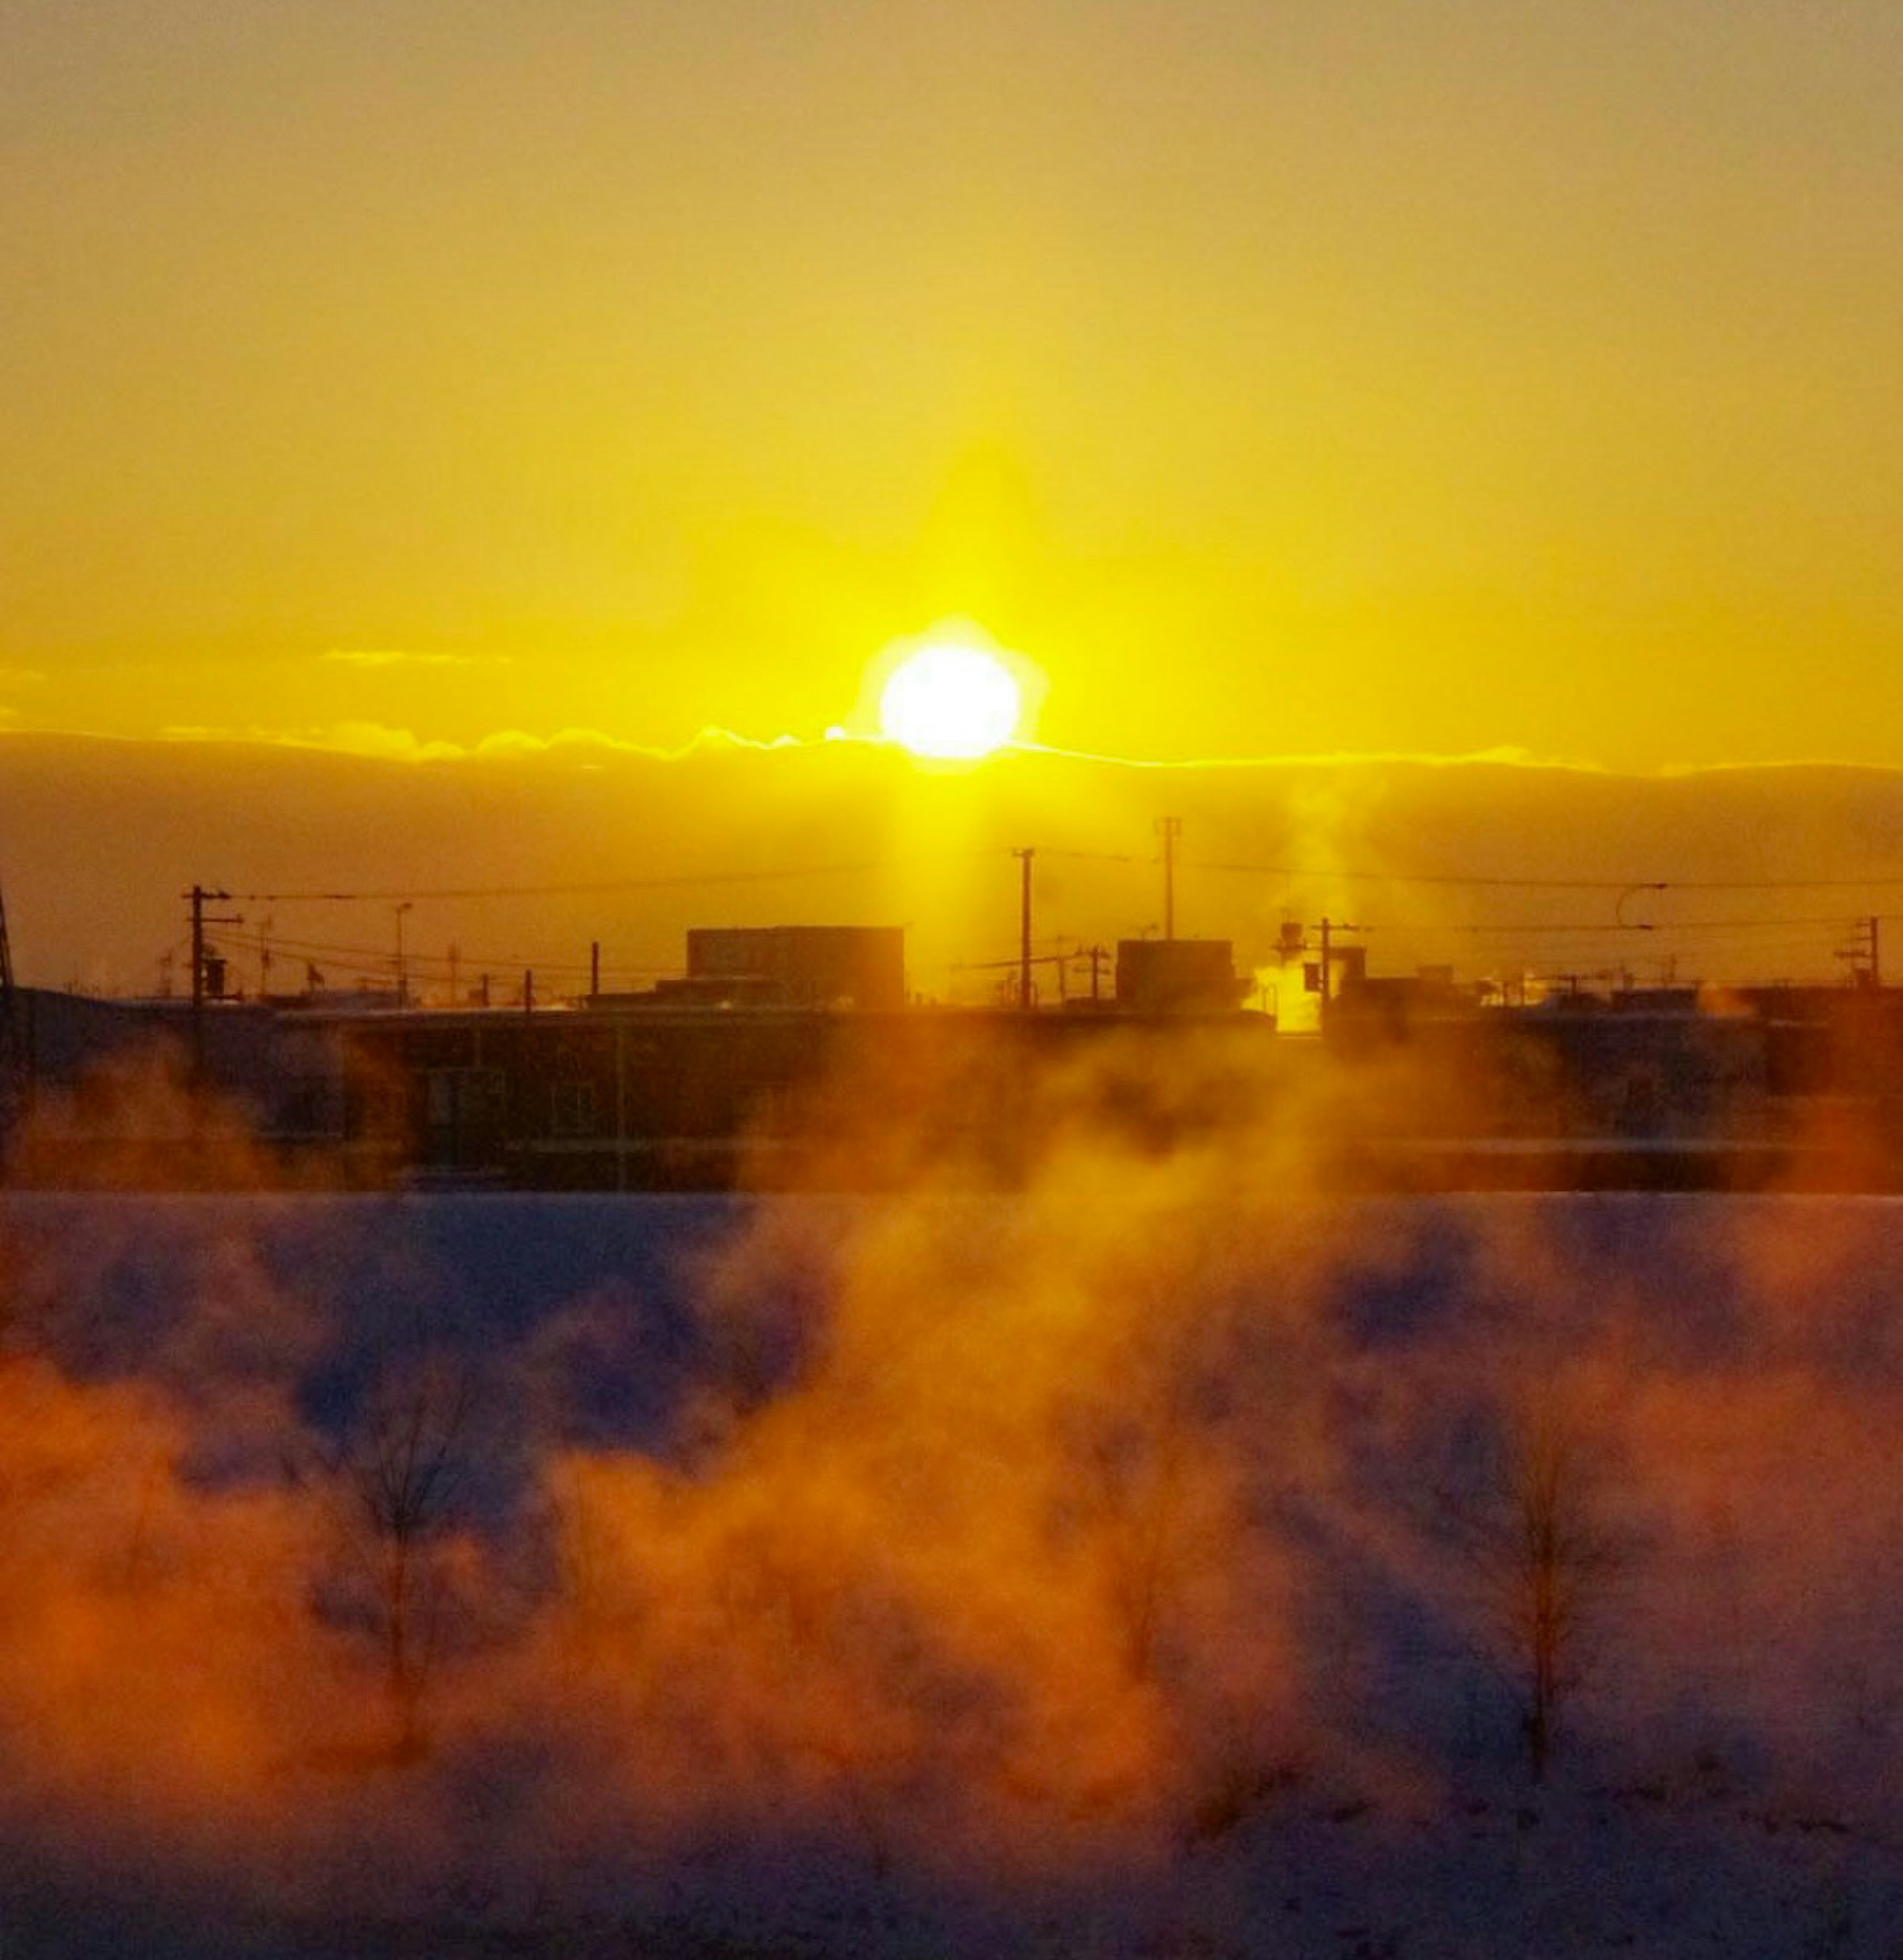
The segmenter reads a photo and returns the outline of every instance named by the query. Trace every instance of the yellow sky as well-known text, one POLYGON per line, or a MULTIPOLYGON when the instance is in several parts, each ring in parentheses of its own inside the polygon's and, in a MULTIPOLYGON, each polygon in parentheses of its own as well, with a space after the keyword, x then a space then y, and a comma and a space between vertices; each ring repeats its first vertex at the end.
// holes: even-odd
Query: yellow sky
POLYGON ((1628 768, 1799 757, 1903 763, 1903 11, 1890 0, 880 0, 511 5, 94 0, 0 14, 0 281, 8 329, 0 374, 0 711, 20 729, 295 731, 390 747, 580 726, 664 747, 705 726, 814 735, 848 714, 878 648, 948 612, 974 616, 1050 677, 1040 735, 1059 746, 1154 757, 1515 748, 1628 768))

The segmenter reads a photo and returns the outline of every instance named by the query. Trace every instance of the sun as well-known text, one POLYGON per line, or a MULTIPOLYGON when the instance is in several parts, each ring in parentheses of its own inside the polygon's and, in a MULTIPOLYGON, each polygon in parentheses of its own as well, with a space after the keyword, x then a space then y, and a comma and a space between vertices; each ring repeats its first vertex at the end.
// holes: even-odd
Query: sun
POLYGON ((1023 689, 1009 666, 996 654, 980 646, 928 638, 903 658, 885 682, 878 701, 880 732, 917 756, 929 760, 975 761, 1009 743, 1019 730, 1026 714, 1023 689))

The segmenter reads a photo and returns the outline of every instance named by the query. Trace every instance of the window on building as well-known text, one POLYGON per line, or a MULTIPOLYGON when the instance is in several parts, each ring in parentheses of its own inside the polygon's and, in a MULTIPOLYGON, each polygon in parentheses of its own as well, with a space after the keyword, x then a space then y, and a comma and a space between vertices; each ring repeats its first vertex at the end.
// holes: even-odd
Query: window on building
POLYGON ((551 1130, 558 1136, 592 1136, 599 1133, 596 1086, 590 1080, 556 1080, 551 1086, 551 1130))

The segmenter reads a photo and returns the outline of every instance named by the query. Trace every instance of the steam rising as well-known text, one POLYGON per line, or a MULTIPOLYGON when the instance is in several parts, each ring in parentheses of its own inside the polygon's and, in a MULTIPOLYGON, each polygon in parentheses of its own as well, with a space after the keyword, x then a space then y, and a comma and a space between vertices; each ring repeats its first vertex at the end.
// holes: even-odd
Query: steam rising
POLYGON ((570 1246, 633 1216, 668 1250, 532 1302, 456 1252, 459 1211, 383 1200, 13 1198, 1 1214, 8 1284, 0 1484, 9 1570, 0 1605, 0 1832, 65 1902, 152 1898, 191 1927, 214 1910, 261 1952, 285 1929, 372 1918, 569 1930, 596 1916, 789 1924, 821 1898, 861 1951, 895 1899, 956 1943, 1124 1900, 1171 1898, 1183 1858, 1246 1844, 1271 1863, 1322 1814, 1426 1828, 1474 1776, 1517 1774, 1514 1633, 1473 1548, 1501 1514, 1502 1449, 1536 1412, 1561 1411, 1619 1576, 1583 1603, 1553 1755, 1556 1775, 1622 1789, 1718 1763, 1757 1805, 1824 1806, 1873 1831, 1893 1829, 1903 1676, 1887 1627, 1903 1585, 1902 1360, 1892 1207, 1797 1199, 1342 1200, 1304 1188, 1310 1106, 1220 1147, 1171 1122, 1104 1123, 1104 1085, 1076 1079, 1039 1090, 1023 1188, 1008 1196, 936 1188, 694 1204, 523 1204, 508 1229, 570 1246), (402 1599, 392 1589, 390 1482, 406 1439, 444 1472, 408 1511, 402 1599))

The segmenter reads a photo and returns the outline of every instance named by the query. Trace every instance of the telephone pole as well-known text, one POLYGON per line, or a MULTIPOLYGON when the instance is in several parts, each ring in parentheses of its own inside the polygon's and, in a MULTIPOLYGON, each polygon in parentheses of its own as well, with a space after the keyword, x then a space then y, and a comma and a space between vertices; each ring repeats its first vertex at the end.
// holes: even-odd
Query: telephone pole
POLYGON ((1034 848, 1027 847, 1015 850, 1012 854, 1019 861, 1021 867, 1021 918, 1018 1005, 1021 1011, 1030 1012, 1033 1005, 1031 974, 1032 957, 1032 870, 1035 852, 1034 848))
POLYGON ((1177 844, 1181 835, 1183 823, 1180 817, 1166 816, 1156 819, 1155 829, 1161 841, 1164 877, 1164 937, 1166 941, 1174 940, 1174 877, 1177 844))
POLYGON ((1333 940, 1336 934, 1362 931, 1358 924, 1333 921, 1325 915, 1318 924, 1320 998, 1318 1010, 1319 1026, 1326 1031, 1333 995, 1332 969, 1333 955, 1333 940))
POLYGON ((1880 919, 1873 914, 1853 921, 1855 940, 1850 947, 1838 948, 1835 956, 1847 964, 1852 985, 1874 990, 1881 988, 1880 919))
POLYGON ((229 902, 232 895, 223 889, 211 890, 195 883, 185 896, 191 906, 191 1010, 193 1083, 202 1087, 205 1073, 205 1008, 207 949, 204 928, 209 924, 242 924, 242 915, 208 914, 207 904, 229 902))
POLYGON ((405 946, 405 922, 406 914, 413 908, 413 901, 404 900, 394 905, 396 929, 396 965, 397 1004, 399 1009, 408 1006, 407 965, 405 946))

